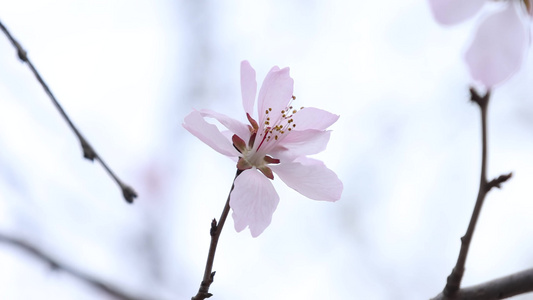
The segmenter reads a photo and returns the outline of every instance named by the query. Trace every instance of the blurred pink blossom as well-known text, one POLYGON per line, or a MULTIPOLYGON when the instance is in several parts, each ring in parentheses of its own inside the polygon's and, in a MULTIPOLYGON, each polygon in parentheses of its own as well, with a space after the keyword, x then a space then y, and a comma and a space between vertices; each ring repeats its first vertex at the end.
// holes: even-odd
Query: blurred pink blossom
POLYGON ((465 54, 465 59, 473 79, 479 81, 488 89, 507 80, 519 70, 530 43, 530 20, 532 13, 531 0, 509 0, 501 1, 479 0, 428 0, 435 19, 441 24, 448 25, 459 23, 473 16, 480 11, 487 2, 501 2, 499 7, 482 21, 471 44, 465 54))
POLYGON ((240 232, 248 226, 253 237, 260 235, 271 222, 272 216, 279 202, 279 197, 270 181, 274 179, 274 173, 290 187, 307 197, 316 200, 334 201, 339 200, 344 187, 335 173, 329 169, 320 161, 306 157, 324 151, 331 135, 326 129, 338 120, 338 116, 316 108, 303 108, 297 109, 293 107, 293 80, 289 74, 289 68, 280 69, 276 66, 269 71, 259 92, 258 99, 257 118, 252 118, 257 88, 255 71, 246 60, 241 65, 241 89, 243 106, 249 125, 219 113, 209 110, 194 111, 185 117, 183 127, 218 152, 236 160, 238 169, 243 172, 235 179, 233 190, 229 198, 236 231, 240 232), (220 132, 216 126, 206 122, 205 118, 213 118, 226 127, 227 131, 220 132))

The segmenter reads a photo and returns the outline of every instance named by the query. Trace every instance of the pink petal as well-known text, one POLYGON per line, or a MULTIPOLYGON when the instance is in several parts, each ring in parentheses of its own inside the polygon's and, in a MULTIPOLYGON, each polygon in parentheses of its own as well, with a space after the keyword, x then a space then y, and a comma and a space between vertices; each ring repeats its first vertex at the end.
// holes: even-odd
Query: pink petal
POLYGON ((514 5, 509 4, 505 9, 486 18, 480 26, 470 47, 465 54, 465 58, 471 74, 474 79, 479 81, 489 88, 504 81, 519 70, 523 60, 526 48, 526 30, 525 25, 520 19, 514 5))
POLYGON ((203 117, 207 117, 214 118, 232 132, 238 135, 241 139, 248 140, 251 134, 249 129, 247 125, 236 120, 223 114, 207 109, 204 109, 199 111, 203 117))
POLYGON ((290 163, 283 163, 279 165, 270 165, 270 167, 287 185, 305 196, 314 200, 336 201, 340 199, 343 189, 343 185, 335 173, 329 169, 320 161, 309 158, 302 157, 290 163))
POLYGON ((320 130, 324 130, 326 129, 338 120, 339 116, 317 108, 310 107, 308 108, 304 108, 295 113, 292 118, 296 125, 295 129, 298 130, 315 129, 320 130))
POLYGON ((281 115, 281 111, 286 109, 287 106, 293 95, 293 87, 294 83, 289 73, 289 68, 280 69, 276 66, 270 70, 265 79, 259 92, 258 101, 258 108, 259 124, 264 124, 266 116, 265 112, 270 109, 269 115, 271 119, 275 120, 281 115))
POLYGON ((227 156, 231 157, 235 157, 239 155, 238 151, 233 147, 231 142, 221 133, 215 125, 207 123, 202 116, 200 112, 196 111, 192 111, 189 115, 185 117, 183 127, 195 136, 212 148, 218 152, 227 156))
POLYGON ((272 216, 279 202, 279 197, 274 188, 270 180, 261 173, 255 167, 244 171, 235 179, 234 186, 230 199, 230 206, 233 211, 232 215, 236 231, 240 232, 248 226, 253 237, 260 235, 268 226, 271 222, 272 216))
POLYGON ((330 138, 330 131, 324 131, 309 129, 304 131, 293 131, 288 134, 278 146, 270 151, 272 156, 286 162, 291 161, 300 156, 310 155, 319 153, 325 150, 330 138))
POLYGON ((257 90, 256 75, 255 70, 253 69, 248 61, 241 61, 241 90, 243 105, 245 112, 253 116, 253 109, 257 90))
POLYGON ((487 0, 428 0, 430 7, 435 19, 440 23, 445 25, 449 25, 458 23, 463 21, 471 17, 476 14, 487 0))

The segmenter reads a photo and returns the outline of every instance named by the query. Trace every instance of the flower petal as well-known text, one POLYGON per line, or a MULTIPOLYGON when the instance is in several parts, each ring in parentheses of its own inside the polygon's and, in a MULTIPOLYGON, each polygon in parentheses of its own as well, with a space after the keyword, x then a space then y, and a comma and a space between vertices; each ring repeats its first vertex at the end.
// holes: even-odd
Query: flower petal
POLYGON ((302 157, 290 163, 283 163, 279 165, 271 165, 270 167, 287 185, 305 196, 314 200, 336 201, 340 199, 342 193, 343 187, 342 183, 334 172, 326 167, 322 162, 311 158, 302 157))
POLYGON ((290 72, 289 68, 279 69, 276 65, 267 74, 259 92, 258 101, 258 110, 259 124, 264 124, 266 113, 265 115, 266 110, 272 109, 269 113, 269 117, 274 120, 278 118, 281 114, 281 110, 285 109, 292 98, 294 82, 289 73, 290 72))
POLYGON ((288 134, 279 145, 270 151, 272 156, 280 159, 284 162, 289 162, 300 156, 310 155, 319 153, 325 150, 330 138, 331 131, 325 131, 309 129, 302 131, 293 131, 288 134))
POLYGON ((465 59, 469 67, 470 72, 474 80, 481 81, 488 89, 506 80, 519 70, 523 60, 526 48, 526 30, 525 25, 518 15, 514 5, 510 3, 505 9, 490 16, 484 20, 480 26, 472 43, 465 55, 465 59))
POLYGON ((245 60, 241 62, 241 90, 243 105, 245 112, 253 116, 253 110, 257 89, 256 75, 255 71, 251 66, 249 62, 245 60))
POLYGON ((324 130, 326 129, 338 120, 339 116, 323 110, 316 108, 311 107, 307 108, 303 108, 293 115, 292 119, 294 120, 293 123, 296 124, 295 130, 302 130, 311 129, 324 130))
POLYGON ((236 231, 239 232, 248 226, 253 237, 260 235, 268 226, 271 222, 272 216, 279 202, 279 197, 274 188, 270 180, 261 173, 255 167, 244 171, 234 180, 234 187, 230 197, 230 206, 233 211, 232 215, 236 231))
POLYGON ((232 132, 238 135, 242 140, 248 140, 251 134, 248 125, 244 124, 239 121, 220 113, 208 109, 204 109, 199 111, 203 117, 207 117, 214 118, 232 132))
POLYGON ((440 23, 445 25, 449 25, 459 23, 471 17, 476 14, 487 0, 428 0, 430 7, 435 19, 440 23))
POLYGON ((231 157, 235 157, 239 155, 238 151, 233 147, 229 139, 224 136, 218 129, 216 126, 205 121, 200 112, 196 111, 192 111, 189 115, 185 117, 183 127, 206 144, 218 152, 227 156, 231 157))

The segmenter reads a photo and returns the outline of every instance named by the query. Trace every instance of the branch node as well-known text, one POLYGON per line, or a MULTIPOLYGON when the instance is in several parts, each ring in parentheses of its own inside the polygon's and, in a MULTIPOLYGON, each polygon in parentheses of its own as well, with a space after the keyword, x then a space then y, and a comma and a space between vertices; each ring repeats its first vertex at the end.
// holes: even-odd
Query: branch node
POLYGON ((454 295, 458 291, 460 287, 460 283, 464 273, 464 269, 459 269, 457 267, 453 268, 452 272, 447 278, 447 283, 443 291, 444 295, 449 297, 454 295))
POLYGON ((505 182, 511 178, 512 176, 512 172, 508 174, 501 175, 497 178, 493 179, 487 183, 485 188, 487 193, 489 191, 493 188, 497 188, 499 189, 501 188, 501 184, 505 182))
POLYGON ((83 139, 81 139, 81 144, 84 158, 85 158, 93 162, 96 157, 97 159, 97 155, 92 147, 83 139))
POLYGON ((14 41, 15 46, 17 49, 17 54, 20 60, 24 62, 28 62, 27 53, 17 41, 14 41))
POLYGON ((484 96, 482 96, 472 87, 471 86, 469 90, 471 95, 470 101, 474 102, 481 107, 482 107, 487 105, 490 97, 490 90, 487 91, 484 96))
POLYGON ((213 219, 211 223, 210 234, 210 236, 214 236, 217 230, 217 223, 216 219, 213 219))
POLYGON ((123 184, 121 184, 121 187, 123 195, 126 201, 131 204, 138 195, 137 194, 131 187, 123 184))

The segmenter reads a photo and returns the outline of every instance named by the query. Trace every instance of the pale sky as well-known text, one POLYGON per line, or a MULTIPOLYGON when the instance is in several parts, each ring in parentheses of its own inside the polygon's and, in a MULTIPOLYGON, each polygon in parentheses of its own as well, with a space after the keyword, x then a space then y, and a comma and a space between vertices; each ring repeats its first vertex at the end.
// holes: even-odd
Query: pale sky
MULTIPOLYGON (((133 205, 125 204, 117 187, 98 164, 84 160, 77 141, 27 67, 18 60, 14 48, 3 35, 0 42, 0 231, 25 239, 64 262, 129 292, 155 299, 189 299, 199 289, 208 249, 210 220, 219 217, 235 172, 235 165, 184 130, 181 123, 190 110, 208 108, 244 120, 240 97, 239 65, 247 59, 256 70, 259 84, 272 66, 290 67, 298 103, 339 114, 327 151, 316 156, 339 175, 345 186, 342 198, 337 203, 317 202, 304 197, 277 180, 273 182, 281 199, 270 226, 256 239, 246 230, 237 234, 229 217, 220 240, 214 266, 217 274, 210 290, 216 299, 427 299, 440 293, 458 255, 460 237, 465 233, 478 189, 480 161, 480 125, 478 107, 468 102, 470 79, 462 55, 481 15, 458 26, 444 28, 435 23, 425 1, 281 1, 37 1, 0 1, 0 19, 20 42, 73 121, 118 176, 137 190, 139 197, 133 205)), ((529 188, 533 180, 533 84, 533 59, 529 57, 520 73, 494 92, 489 111, 489 178, 513 171, 515 176, 500 190, 492 191, 487 197, 469 255, 463 284, 471 285, 533 267, 533 193, 529 188)), ((106 295, 6 244, 0 244, 0 283, 3 299, 109 299, 106 295)), ((526 295, 515 299, 533 299, 526 295)))

